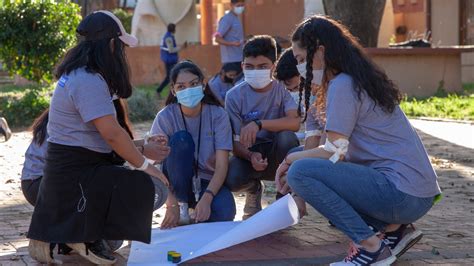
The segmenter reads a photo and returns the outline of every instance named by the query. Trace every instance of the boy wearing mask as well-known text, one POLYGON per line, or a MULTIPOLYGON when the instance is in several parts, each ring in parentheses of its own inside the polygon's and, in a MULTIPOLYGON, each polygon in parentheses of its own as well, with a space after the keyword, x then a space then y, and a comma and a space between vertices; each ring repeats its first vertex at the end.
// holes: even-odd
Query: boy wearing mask
POLYGON ((244 220, 261 210, 261 199, 263 191, 263 184, 260 180, 274 180, 275 173, 278 166, 284 159, 290 149, 298 146, 299 142, 294 132, 298 131, 300 126, 300 118, 297 112, 298 106, 282 83, 272 80, 272 73, 275 67, 275 62, 277 57, 275 40, 269 36, 264 35, 252 37, 245 45, 243 51, 243 61, 242 66, 245 78, 244 82, 238 84, 227 93, 225 108, 229 115, 233 131, 234 146, 233 151, 234 157, 230 159, 229 171, 225 184, 233 191, 247 191, 246 203, 244 209, 244 220))
POLYGON ((236 67, 236 65, 232 63, 227 63, 222 66, 221 71, 209 80, 208 84, 212 92, 221 105, 224 106, 225 102, 226 93, 232 88, 234 84, 233 82, 235 78, 241 71, 241 66, 236 67))

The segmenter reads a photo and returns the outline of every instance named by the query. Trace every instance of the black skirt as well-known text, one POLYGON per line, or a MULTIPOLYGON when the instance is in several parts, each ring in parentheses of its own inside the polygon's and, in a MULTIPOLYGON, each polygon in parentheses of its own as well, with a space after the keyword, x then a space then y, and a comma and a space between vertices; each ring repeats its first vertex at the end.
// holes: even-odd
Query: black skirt
POLYGON ((67 146, 49 143, 43 179, 40 186, 36 204, 28 233, 28 238, 51 243, 77 243, 94 241, 99 239, 116 240, 134 240, 149 243, 151 236, 151 229, 154 195, 154 186, 150 176, 141 171, 130 170, 117 164, 117 158, 112 153, 108 154, 95 152, 84 148, 67 146))

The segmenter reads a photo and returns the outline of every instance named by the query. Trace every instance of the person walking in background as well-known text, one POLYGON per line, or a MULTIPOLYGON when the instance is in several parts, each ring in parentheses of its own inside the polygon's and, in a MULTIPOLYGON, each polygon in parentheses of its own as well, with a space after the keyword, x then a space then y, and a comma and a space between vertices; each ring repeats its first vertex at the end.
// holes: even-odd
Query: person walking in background
POLYGON ((188 42, 185 42, 182 46, 178 46, 174 35, 176 31, 176 24, 170 23, 167 27, 167 31, 163 37, 161 46, 160 51, 160 55, 161 59, 165 65, 166 73, 166 77, 158 87, 157 92, 158 97, 161 98, 161 93, 165 87, 169 84, 169 77, 171 70, 177 63, 179 58, 178 53, 181 49, 186 48, 188 42))
POLYGON ((241 62, 243 58, 243 50, 244 36, 243 27, 241 22, 238 16, 244 12, 245 6, 245 0, 231 0, 231 10, 219 20, 217 31, 215 34, 215 41, 220 45, 221 59, 222 64, 228 63, 232 63, 239 66, 241 69, 241 62))
POLYGON ((12 134, 7 122, 5 118, 4 117, 0 117, 0 134, 2 134, 4 136, 5 142, 9 140, 12 134))

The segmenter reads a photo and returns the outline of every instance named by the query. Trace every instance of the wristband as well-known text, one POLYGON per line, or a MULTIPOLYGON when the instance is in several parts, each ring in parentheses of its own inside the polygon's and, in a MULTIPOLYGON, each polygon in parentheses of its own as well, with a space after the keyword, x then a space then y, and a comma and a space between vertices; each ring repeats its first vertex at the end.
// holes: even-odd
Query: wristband
POLYGON ((258 126, 259 130, 262 130, 262 124, 261 120, 256 119, 252 121, 258 126))
POLYGON ((206 193, 211 194, 214 199, 215 195, 211 190, 207 189, 206 189, 204 193, 206 193))
POLYGON ((142 165, 138 168, 136 168, 136 170, 143 171, 144 171, 148 168, 149 164, 148 160, 145 158, 144 157, 144 161, 142 165))

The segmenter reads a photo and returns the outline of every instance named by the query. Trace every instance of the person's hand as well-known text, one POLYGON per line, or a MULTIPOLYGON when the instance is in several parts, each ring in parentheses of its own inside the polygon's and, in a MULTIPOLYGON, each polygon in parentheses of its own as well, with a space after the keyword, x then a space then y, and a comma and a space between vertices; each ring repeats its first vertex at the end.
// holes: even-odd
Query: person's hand
POLYGON ((288 185, 286 177, 288 169, 289 169, 290 165, 284 161, 284 162, 281 163, 277 169, 275 177, 275 182, 277 191, 284 195, 288 193, 290 189, 288 185))
POLYGON ((179 222, 180 216, 180 209, 178 204, 175 204, 171 206, 168 206, 166 210, 165 217, 161 225, 161 229, 170 229, 174 227, 177 227, 179 222))
POLYGON ((240 134, 240 142, 247 148, 251 147, 256 141, 257 134, 259 131, 259 127, 256 123, 252 121, 242 128, 240 134))
POLYGON ((169 182, 167 178, 161 171, 151 164, 150 163, 145 171, 145 173, 146 173, 152 177, 157 179, 164 183, 164 185, 168 187, 169 186, 169 182))
POLYGON ((298 208, 299 214, 299 218, 303 218, 304 216, 308 214, 307 212, 305 200, 300 197, 296 195, 294 195, 293 198, 294 199, 296 204, 298 208))
POLYGON ((268 163, 267 159, 263 159, 262 156, 262 154, 258 152, 252 152, 250 157, 253 168, 257 171, 263 171, 267 168, 268 164, 268 163))
POLYGON ((153 135, 148 137, 148 142, 157 142, 163 145, 168 145, 168 137, 164 135, 153 135))
POLYGON ((166 141, 159 140, 161 141, 150 141, 146 144, 143 147, 143 155, 148 158, 158 162, 162 162, 165 158, 166 159, 170 152, 170 147, 167 146, 166 141))
POLYGON ((208 194, 209 193, 204 193, 203 197, 200 199, 195 208, 194 215, 193 219, 194 218, 196 222, 203 222, 207 221, 210 217, 211 211, 212 195, 208 194))
POLYGON ((241 46, 242 42, 240 41, 236 41, 231 43, 233 47, 234 46, 241 46))

